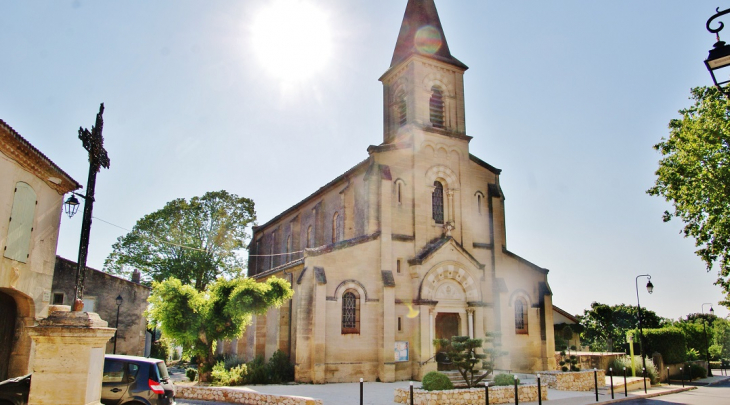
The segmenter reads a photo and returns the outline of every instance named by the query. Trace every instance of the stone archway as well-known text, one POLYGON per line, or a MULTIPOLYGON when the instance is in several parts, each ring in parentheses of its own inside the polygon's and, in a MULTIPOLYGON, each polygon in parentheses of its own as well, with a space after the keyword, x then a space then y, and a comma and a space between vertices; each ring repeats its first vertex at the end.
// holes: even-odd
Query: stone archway
POLYGON ((17 314, 17 306, 14 299, 10 296, 4 293, 0 292, 0 381, 6 380, 9 376, 10 355, 11 355, 15 338, 15 334, 17 314))

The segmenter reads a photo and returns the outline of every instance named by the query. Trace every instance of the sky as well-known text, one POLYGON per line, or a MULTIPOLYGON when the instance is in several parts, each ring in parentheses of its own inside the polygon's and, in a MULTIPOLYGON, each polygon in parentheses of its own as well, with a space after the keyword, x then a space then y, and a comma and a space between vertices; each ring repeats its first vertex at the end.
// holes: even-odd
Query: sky
MULTIPOLYGON (((87 154, 77 136, 79 127, 91 128, 101 102, 105 103, 104 138, 112 167, 98 174, 88 265, 100 270, 115 240, 132 228, 137 220, 175 198, 188 198, 221 189, 254 199, 259 223, 264 223, 367 157, 366 147, 382 143, 382 85, 377 81, 389 66, 407 0, 89 1, 0 1, 0 117, 84 186, 88 170, 87 154), (288 1, 284 12, 274 12, 282 1, 288 1)), ((667 123, 689 104, 690 88, 712 84, 703 62, 715 39, 704 27, 718 5, 716 1, 547 1, 435 0, 451 53, 471 68, 465 73, 466 121, 471 153, 502 170, 501 185, 506 197, 507 249, 548 270, 554 305, 579 315, 594 302, 636 305, 636 276, 649 274, 655 287, 652 296, 645 291, 646 278, 639 278, 640 305, 672 319, 703 310, 702 303, 712 303, 718 317, 729 312, 716 304, 723 296, 715 277, 694 254, 694 240, 682 238, 680 222, 662 223, 662 213, 672 206, 644 192, 653 185, 660 155, 651 147, 668 135, 667 123)), ((57 254, 75 261, 77 257, 82 214, 69 218, 63 214, 57 254)))

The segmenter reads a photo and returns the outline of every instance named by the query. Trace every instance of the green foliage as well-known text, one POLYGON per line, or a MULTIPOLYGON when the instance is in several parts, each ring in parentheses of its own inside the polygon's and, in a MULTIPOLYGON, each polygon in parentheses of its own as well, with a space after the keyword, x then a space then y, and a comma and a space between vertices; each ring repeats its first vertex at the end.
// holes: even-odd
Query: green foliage
POLYGON ((712 329, 712 344, 721 347, 721 351, 719 357, 725 359, 730 358, 730 323, 727 319, 717 318, 713 324, 712 329))
POLYGON ((497 359, 507 353, 499 349, 499 345, 496 341, 497 334, 487 334, 486 343, 491 346, 484 348, 484 353, 477 353, 477 349, 481 348, 484 342, 482 339, 472 339, 467 336, 453 336, 450 341, 445 339, 435 339, 433 343, 437 347, 437 351, 445 352, 451 365, 457 368, 469 388, 473 387, 493 372, 495 365, 497 359), (481 371, 477 366, 481 362, 481 371))
POLYGON ((684 367, 684 373, 685 377, 689 376, 689 379, 693 380, 699 378, 707 378, 707 369, 699 365, 691 363, 687 363, 684 367))
POLYGON ((187 368, 186 371, 186 375, 188 379, 192 382, 193 381, 195 381, 198 372, 197 369, 193 368, 187 368))
POLYGON ((241 364, 229 369, 226 369, 224 361, 218 361, 212 369, 211 380, 214 385, 223 386, 237 386, 246 384, 248 372, 246 364, 241 364))
POLYGON ((137 221, 132 231, 112 244, 113 251, 105 261, 104 270, 127 278, 133 269, 139 269, 145 282, 160 281, 173 277, 193 286, 199 291, 204 291, 208 285, 221 276, 232 278, 243 276, 244 263, 239 254, 250 238, 247 228, 256 219, 253 200, 223 191, 205 193, 202 197, 194 197, 187 201, 182 198, 168 202, 163 208, 145 216, 137 221))
MULTIPOLYGON (((494 377, 494 385, 497 386, 510 386, 515 385, 515 379, 514 375, 510 374, 499 374, 494 377)), ((520 379, 516 379, 518 385, 520 383, 520 379)))
POLYGON ((160 339, 152 343, 150 350, 150 356, 148 357, 159 359, 167 362, 169 350, 169 345, 165 339, 160 339))
POLYGON ((179 279, 171 278, 162 282, 154 282, 152 292, 149 298, 150 307, 147 313, 151 324, 159 324, 164 336, 183 347, 187 356, 198 356, 207 367, 200 370, 200 381, 206 381, 208 372, 215 364, 213 352, 216 341, 240 337, 254 314, 264 314, 268 308, 280 306, 294 295, 287 281, 273 276, 264 282, 258 282, 248 278, 242 278, 227 280, 220 278, 210 285, 205 292, 200 292, 190 285, 184 284, 179 279))
POLYGON ((290 361, 288 355, 280 350, 274 352, 267 365, 269 378, 272 384, 278 384, 286 382, 294 381, 294 366, 290 361))
POLYGON ((561 359, 559 363, 563 372, 574 371, 580 371, 580 369, 577 365, 579 361, 575 355, 571 355, 566 358, 564 350, 559 354, 561 354, 561 359))
MULTIPOLYGON (((607 376, 610 372, 610 368, 613 368, 614 376, 619 375, 623 375, 623 369, 625 366, 628 377, 630 376, 632 367, 631 356, 624 356, 615 359, 608 364, 609 368, 606 369, 607 376)), ((647 375, 653 385, 660 382, 660 375, 653 362, 649 357, 645 358, 647 375)), ((636 375, 637 377, 642 375, 642 361, 640 356, 634 356, 634 366, 636 369, 636 375)))
POLYGON ((247 363, 248 370, 247 381, 248 384, 269 384, 268 371, 266 365, 265 358, 260 355, 254 358, 251 362, 247 363))
POLYGON ((681 329, 674 327, 667 327, 658 329, 644 329, 643 332, 646 345, 645 353, 650 354, 658 351, 662 356, 663 360, 666 364, 676 364, 686 361, 686 350, 685 352, 686 342, 685 335, 681 329))
MULTIPOLYGON (((589 310, 585 310, 583 315, 578 317, 583 328, 581 335, 581 341, 590 346, 592 351, 607 351, 610 338, 612 342, 614 351, 619 350, 626 345, 626 332, 635 328, 638 322, 638 307, 636 306, 622 304, 610 306, 594 302, 589 310)), ((653 311, 642 308, 642 324, 644 328, 659 328, 670 322, 656 315, 653 311)))
POLYGON ((698 87, 691 90, 691 98, 695 104, 690 107, 680 110, 681 118, 671 120, 669 124, 669 139, 662 139, 654 148, 661 153, 655 185, 646 192, 651 195, 662 197, 674 206, 673 212, 665 211, 662 221, 667 222, 676 217, 684 222, 683 232, 685 237, 695 238, 696 253, 705 263, 709 272, 716 262, 719 266, 717 285, 721 285, 726 294, 726 300, 720 304, 730 305, 730 222, 730 206, 729 202, 730 172, 730 100, 713 87, 698 87))
POLYGON ((436 371, 432 371, 423 376, 422 385, 423 389, 429 391, 450 390, 454 388, 453 384, 447 376, 443 374, 436 371))
POLYGON ((710 360, 719 360, 723 357, 722 356, 723 347, 719 345, 711 345, 709 348, 709 352, 710 360))
POLYGON ((700 355, 700 353, 694 348, 688 348, 686 352, 686 360, 689 361, 695 361, 699 359, 700 355))

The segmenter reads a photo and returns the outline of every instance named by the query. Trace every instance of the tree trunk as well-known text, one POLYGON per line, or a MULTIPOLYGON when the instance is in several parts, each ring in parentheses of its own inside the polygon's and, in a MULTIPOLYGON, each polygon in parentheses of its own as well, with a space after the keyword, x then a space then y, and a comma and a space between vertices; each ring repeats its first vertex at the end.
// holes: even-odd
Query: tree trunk
POLYGON ((211 382, 212 370, 215 364, 215 360, 213 350, 211 346, 207 350, 206 356, 202 363, 198 366, 199 378, 199 382, 211 382))

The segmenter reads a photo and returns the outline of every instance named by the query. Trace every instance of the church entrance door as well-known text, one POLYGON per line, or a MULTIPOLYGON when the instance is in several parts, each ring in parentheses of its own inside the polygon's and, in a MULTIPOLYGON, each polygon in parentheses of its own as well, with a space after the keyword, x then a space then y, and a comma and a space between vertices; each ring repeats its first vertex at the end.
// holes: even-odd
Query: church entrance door
POLYGON ((17 308, 14 299, 8 295, 0 292, 0 381, 5 381, 8 377, 8 367, 14 339, 17 308))
MULTIPOLYGON (((444 339, 449 340, 454 336, 459 336, 460 317, 458 313, 438 313, 436 317, 435 328, 435 335, 437 339, 444 339)), ((438 363, 438 371, 447 371, 452 369, 451 365, 438 363)), ((441 350, 445 350, 445 348, 441 348, 441 350)))

